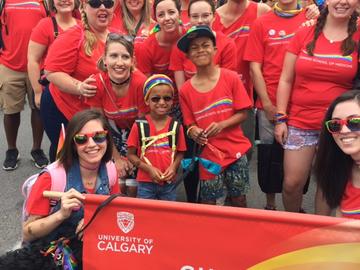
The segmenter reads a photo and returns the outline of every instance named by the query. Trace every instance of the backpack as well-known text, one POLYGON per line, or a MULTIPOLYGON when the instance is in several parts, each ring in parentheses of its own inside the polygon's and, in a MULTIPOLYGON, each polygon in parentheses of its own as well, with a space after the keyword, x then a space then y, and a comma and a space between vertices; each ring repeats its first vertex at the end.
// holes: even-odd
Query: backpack
MULTIPOLYGON (((66 187, 66 172, 63 166, 56 161, 47 166, 39 173, 35 174, 31 176, 25 180, 22 186, 22 193, 24 197, 23 207, 22 212, 22 221, 25 222, 28 218, 30 214, 26 211, 26 207, 29 195, 31 192, 33 186, 36 182, 40 175, 46 172, 50 174, 51 178, 51 191, 64 192, 66 187)), ((116 184, 117 180, 117 176, 115 164, 112 162, 107 162, 106 166, 109 182, 110 187, 116 184)), ((50 209, 49 214, 53 212, 54 208, 58 204, 59 199, 50 198, 50 209)))
POLYGON ((164 133, 154 136, 150 136, 150 127, 147 119, 144 117, 139 119, 135 120, 135 122, 138 128, 138 134, 140 134, 139 140, 141 147, 141 152, 140 159, 143 159, 147 164, 151 165, 151 163, 145 156, 146 149, 153 144, 158 140, 169 136, 169 144, 172 150, 171 159, 171 164, 174 160, 178 142, 178 136, 180 128, 180 123, 172 118, 170 123, 168 132, 164 133))
MULTIPOLYGON (((0 49, 4 50, 5 48, 4 42, 2 36, 2 26, 5 25, 5 29, 6 35, 9 35, 8 29, 5 23, 5 10, 6 0, 0 0, 0 49)), ((46 1, 48 0, 39 0, 39 3, 42 3, 44 7, 46 14, 47 17, 50 16, 50 11, 48 3, 46 1)))

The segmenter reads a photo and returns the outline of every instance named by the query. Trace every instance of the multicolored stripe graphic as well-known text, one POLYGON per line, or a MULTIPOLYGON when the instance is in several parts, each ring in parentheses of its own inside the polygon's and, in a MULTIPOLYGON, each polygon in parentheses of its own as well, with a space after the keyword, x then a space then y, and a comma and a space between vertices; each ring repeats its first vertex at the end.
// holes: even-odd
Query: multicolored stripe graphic
POLYGON ((108 111, 104 109, 105 114, 110 116, 113 117, 117 117, 121 116, 123 117, 125 115, 133 114, 138 112, 138 108, 136 107, 132 107, 130 108, 125 109, 121 110, 113 111, 108 111))
POLYGON ((193 113, 195 114, 195 115, 203 113, 213 109, 220 106, 232 106, 233 102, 231 99, 227 98, 223 98, 209 105, 203 109, 199 111, 193 113))
POLYGON ((169 142, 167 141, 163 142, 155 143, 154 144, 150 146, 156 148, 170 147, 169 144, 169 142))
POLYGON ((272 40, 276 40, 275 41, 288 39, 292 38, 295 34, 296 33, 293 33, 279 37, 271 37, 268 39, 272 40))
MULTIPOLYGON (((314 57, 320 58, 323 59, 334 60, 338 60, 348 62, 352 62, 353 59, 351 55, 345 56, 341 55, 329 54, 320 54, 314 53, 314 57)), ((308 55, 308 54, 306 50, 303 50, 303 54, 304 53, 308 55)))
POLYGON ((15 7, 30 8, 39 7, 40 5, 40 3, 39 2, 29 1, 29 2, 13 3, 6 3, 7 7, 15 7))
POLYGON ((236 30, 228 35, 231 39, 232 38, 235 36, 237 36, 243 34, 248 34, 250 31, 250 26, 242 26, 236 30))
POLYGON ((360 213, 360 209, 347 210, 341 209, 341 213, 345 215, 359 215, 360 213))

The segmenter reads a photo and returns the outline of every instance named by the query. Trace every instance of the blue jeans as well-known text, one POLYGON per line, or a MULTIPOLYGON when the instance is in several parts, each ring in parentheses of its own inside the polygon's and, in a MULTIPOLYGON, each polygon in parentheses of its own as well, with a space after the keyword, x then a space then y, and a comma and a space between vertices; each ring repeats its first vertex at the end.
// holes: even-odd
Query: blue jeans
POLYGON ((149 199, 154 199, 171 201, 175 201, 176 199, 176 188, 174 183, 173 182, 169 184, 166 183, 162 185, 150 182, 144 182, 138 181, 138 185, 137 196, 138 198, 149 199))
POLYGON ((47 86, 43 92, 41 98, 40 111, 40 115, 44 125, 44 129, 51 143, 49 151, 49 157, 51 162, 55 162, 56 157, 57 148, 61 127, 62 122, 66 128, 68 121, 66 117, 60 112, 55 103, 47 86))

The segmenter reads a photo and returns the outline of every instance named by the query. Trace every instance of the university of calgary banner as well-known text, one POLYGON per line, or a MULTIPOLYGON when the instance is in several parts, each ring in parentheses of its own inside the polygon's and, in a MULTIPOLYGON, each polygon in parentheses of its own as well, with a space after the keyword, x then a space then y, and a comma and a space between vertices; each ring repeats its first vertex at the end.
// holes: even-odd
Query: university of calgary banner
MULTIPOLYGON (((84 242, 83 261, 85 270, 137 269, 186 270, 239 270, 243 269, 258 270, 278 269, 285 270, 333 269, 360 270, 360 221, 304 214, 226 207, 125 198, 117 198, 102 210, 84 234, 84 242)), ((85 203, 85 223, 89 220, 97 207, 107 196, 87 195, 85 203)))

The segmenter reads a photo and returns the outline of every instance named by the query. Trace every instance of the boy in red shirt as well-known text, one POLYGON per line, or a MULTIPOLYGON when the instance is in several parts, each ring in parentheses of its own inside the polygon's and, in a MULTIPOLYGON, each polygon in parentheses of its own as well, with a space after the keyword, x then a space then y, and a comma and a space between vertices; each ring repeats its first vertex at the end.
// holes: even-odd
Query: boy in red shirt
POLYGON ((138 183, 138 192, 137 196, 140 198, 168 200, 176 201, 176 187, 174 182, 177 170, 183 157, 183 153, 187 150, 182 126, 168 115, 173 104, 174 90, 174 85, 170 78, 161 74, 156 74, 148 78, 144 85, 144 95, 145 103, 150 107, 150 113, 146 115, 144 119, 137 120, 132 127, 128 140, 128 158, 138 169, 137 179, 138 183), (148 140, 144 141, 145 137, 148 140))
POLYGON ((216 40, 214 34, 208 26, 194 26, 178 41, 178 48, 184 52, 197 68, 197 73, 184 84, 180 92, 180 103, 185 123, 188 127, 188 135, 198 143, 204 146, 200 158, 209 160, 222 166, 222 172, 217 175, 211 173, 200 166, 200 194, 202 203, 215 204, 217 199, 223 197, 223 185, 227 186, 228 194, 232 200, 233 205, 246 207, 245 196, 249 188, 249 173, 246 153, 251 146, 250 142, 243 134, 240 125, 246 118, 247 114, 246 109, 251 108, 251 102, 241 81, 235 72, 220 68, 214 64, 214 56, 216 52, 216 40))

